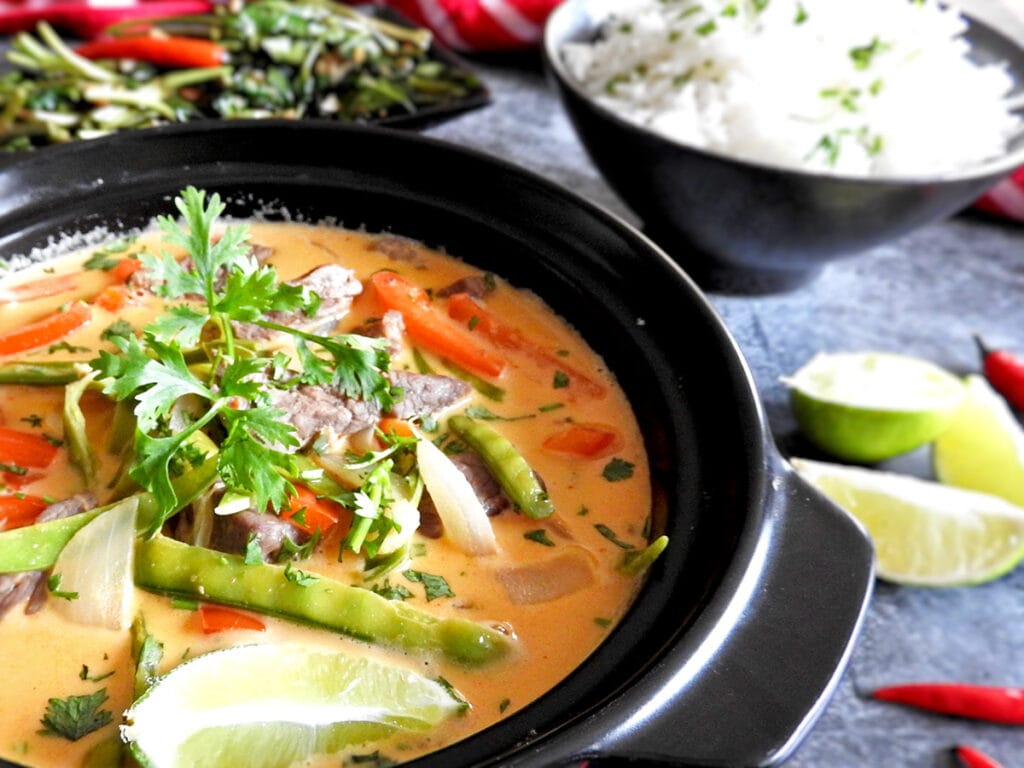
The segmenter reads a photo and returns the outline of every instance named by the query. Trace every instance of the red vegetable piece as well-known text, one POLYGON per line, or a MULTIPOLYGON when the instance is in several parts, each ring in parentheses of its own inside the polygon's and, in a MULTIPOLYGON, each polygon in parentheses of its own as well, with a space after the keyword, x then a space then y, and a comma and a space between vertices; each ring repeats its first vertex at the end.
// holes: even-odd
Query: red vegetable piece
POLYGON ((984 373, 992 387, 1006 398, 1013 407, 1019 410, 1024 410, 1024 358, 1019 357, 1005 350, 995 350, 988 348, 980 337, 974 336, 982 357, 984 373))
POLYGON ((213 41, 197 38, 174 36, 159 37, 143 35, 129 37, 107 38, 86 42, 76 48, 75 52, 87 59, 128 59, 142 61, 169 68, 191 68, 218 67, 226 61, 227 53, 223 46, 213 41))
POLYGON ((266 627, 262 621, 248 613, 224 606, 211 604, 202 604, 199 609, 200 624, 204 633, 209 634, 232 630, 265 631, 266 627))
POLYGON ((962 768, 1003 768, 1002 764, 986 754, 975 748, 964 745, 959 745, 953 749, 954 755, 959 762, 962 768))
POLYGON ((959 683, 915 683, 878 688, 872 695, 875 699, 904 705, 942 714, 989 722, 1018 725, 1024 724, 1024 688, 988 686, 959 683))
POLYGON ((290 498, 288 507, 280 510, 280 516, 305 533, 313 534, 318 528, 323 534, 338 522, 342 509, 340 505, 328 499, 319 498, 314 492, 307 487, 300 485, 295 485, 296 494, 290 498))
POLYGON ((26 494, 17 494, 13 495, 0 496, 0 531, 23 527, 34 523, 39 514, 48 506, 46 501, 38 496, 26 494))
POLYGON ((15 354, 55 342, 84 325, 91 319, 91 308, 83 302, 74 302, 68 308, 29 324, 0 334, 0 356, 15 354))
POLYGON ((4 427, 0 427, 0 464, 19 467, 46 467, 53 461, 59 448, 42 436, 37 434, 4 427))

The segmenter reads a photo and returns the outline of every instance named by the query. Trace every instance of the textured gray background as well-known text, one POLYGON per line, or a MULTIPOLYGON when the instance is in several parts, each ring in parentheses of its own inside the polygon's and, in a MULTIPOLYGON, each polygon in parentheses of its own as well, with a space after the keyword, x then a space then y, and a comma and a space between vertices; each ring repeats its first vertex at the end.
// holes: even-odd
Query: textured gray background
MULTIPOLYGON (((960 373, 977 369, 977 354, 970 335, 978 331, 995 344, 1024 344, 1024 225, 1007 225, 975 217, 958 217, 828 267, 818 280, 789 294, 748 297, 710 293, 710 299, 737 340, 751 368, 776 439, 785 452, 799 444, 779 376, 793 372, 817 351, 868 349, 897 351, 925 357, 960 373)), ((1024 568, 994 583, 968 589, 936 590, 901 588, 879 583, 849 670, 819 723, 786 765, 795 768, 860 768, 864 766, 946 766, 949 746, 968 742, 1002 760, 1006 768, 1024 765, 1024 730, 971 723, 917 713, 866 700, 860 692, 888 683, 912 680, 945 679, 1024 686, 1024 568)), ((429 134, 509 159, 563 185, 633 222, 637 221, 602 181, 576 139, 558 103, 532 58, 510 61, 478 60, 474 63, 494 93, 493 105, 429 130, 429 134)), ((979 0, 999 18, 1008 19, 999 0, 979 0)), ((901 461, 914 471, 928 465, 923 453, 901 461)))

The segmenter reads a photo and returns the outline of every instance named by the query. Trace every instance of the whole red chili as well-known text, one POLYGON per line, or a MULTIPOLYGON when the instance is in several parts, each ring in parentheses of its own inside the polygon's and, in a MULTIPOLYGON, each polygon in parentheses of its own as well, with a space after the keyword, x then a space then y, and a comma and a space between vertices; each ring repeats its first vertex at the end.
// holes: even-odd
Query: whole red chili
POLYGON ((1024 410, 1024 358, 1017 356, 1006 350, 993 350, 986 346, 980 337, 974 336, 982 357, 984 373, 992 387, 1003 395, 1012 406, 1019 410, 1024 410))
POLYGON ((88 59, 132 59, 172 68, 188 68, 215 67, 223 64, 227 57, 227 51, 217 42, 198 38, 176 37, 133 36, 135 37, 109 38, 90 41, 78 46, 74 52, 88 59))
POLYGON ((1004 768, 999 762, 977 749, 964 745, 958 745, 953 749, 953 753, 962 768, 1004 768))
POLYGON ((990 722, 1019 725, 1024 723, 1024 688, 975 685, 962 683, 914 683, 879 688, 872 693, 873 698, 949 715, 990 722))

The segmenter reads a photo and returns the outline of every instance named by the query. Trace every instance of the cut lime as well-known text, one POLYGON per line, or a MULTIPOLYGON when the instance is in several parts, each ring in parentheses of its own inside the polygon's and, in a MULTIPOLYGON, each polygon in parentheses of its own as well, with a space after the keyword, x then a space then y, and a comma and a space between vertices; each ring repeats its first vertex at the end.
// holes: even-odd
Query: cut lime
POLYGON ((1002 397, 981 376, 973 375, 967 378, 965 401, 947 430, 940 435, 933 446, 933 462, 936 476, 941 482, 997 495, 1019 506, 1024 506, 1024 431, 1002 397))
POLYGON ((467 706, 448 687, 403 668, 389 666, 367 659, 291 645, 251 645, 210 652, 183 663, 158 680, 126 713, 122 734, 140 764, 153 768, 196 768, 245 765, 254 768, 283 768, 316 755, 329 754, 349 746, 383 739, 401 730, 426 731, 467 706))
POLYGON ((800 428, 813 443, 836 457, 859 462, 878 462, 917 448, 930 442, 948 426, 963 397, 963 384, 958 378, 930 362, 902 355, 872 352, 818 354, 792 376, 782 380, 790 389, 791 403, 800 428))
POLYGON ((868 531, 875 546, 878 576, 895 583, 928 586, 950 586, 974 584, 992 580, 1008 572, 1024 558, 1024 510, 998 497, 907 476, 873 470, 798 459, 791 461, 799 474, 859 520, 868 531))

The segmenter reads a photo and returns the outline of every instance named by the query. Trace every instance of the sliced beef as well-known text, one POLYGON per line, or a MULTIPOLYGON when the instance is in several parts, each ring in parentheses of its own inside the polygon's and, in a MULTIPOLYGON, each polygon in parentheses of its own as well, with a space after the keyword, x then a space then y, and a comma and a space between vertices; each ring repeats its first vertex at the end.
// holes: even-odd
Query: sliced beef
MULTIPOLYGON (((291 312, 277 311, 268 313, 267 318, 273 322, 320 335, 329 334, 350 309, 353 298, 362 292, 363 287, 353 271, 336 264, 325 264, 288 283, 305 287, 318 295, 321 300, 316 312, 310 316, 300 310, 291 312)), ((238 322, 235 326, 236 335, 244 339, 265 341, 279 339, 284 334, 252 324, 238 322)))
POLYGON ((310 536, 290 523, 271 513, 262 513, 250 509, 235 514, 215 516, 210 548, 229 553, 244 554, 251 537, 255 536, 260 547, 264 561, 277 562, 286 538, 297 546, 307 542, 310 536))
POLYGON ((322 434, 328 437, 351 435, 373 426, 384 415, 406 419, 437 413, 459 401, 469 394, 470 388, 464 381, 445 376, 421 374, 404 371, 392 371, 389 376, 392 383, 403 390, 402 398, 389 413, 383 413, 375 403, 350 398, 329 387, 305 385, 286 390, 272 389, 269 394, 272 404, 286 413, 285 419, 294 426, 301 446, 306 446, 322 434))
POLYGON ((477 275, 462 278, 436 291, 436 294, 443 297, 448 297, 458 293, 465 293, 476 299, 483 299, 492 289, 485 278, 477 275))
POLYGON ((382 235, 373 240, 370 249, 383 254, 393 261, 409 263, 418 266, 424 266, 424 248, 421 243, 407 238, 388 235, 382 235))
MULTIPOLYGON (((0 575, 0 619, 16 605, 27 599, 26 613, 34 613, 41 608, 48 594, 47 570, 14 573, 0 575)), ((50 505, 41 512, 36 522, 45 522, 69 517, 96 507, 98 499, 91 493, 81 493, 50 505)))
MULTIPOLYGON (((512 502, 504 492, 485 464, 481 456, 475 451, 468 449, 462 452, 450 455, 450 459, 466 477, 481 503, 487 515, 493 516, 512 508, 512 502)), ((418 532, 429 538, 439 538, 443 531, 443 524, 429 493, 424 492, 419 507, 421 517, 418 532)))
POLYGON ((391 357, 397 357, 404 349, 403 341, 405 328, 404 319, 400 312, 393 310, 388 310, 379 318, 374 318, 351 330, 351 333, 372 338, 385 338, 388 342, 388 352, 391 357))

